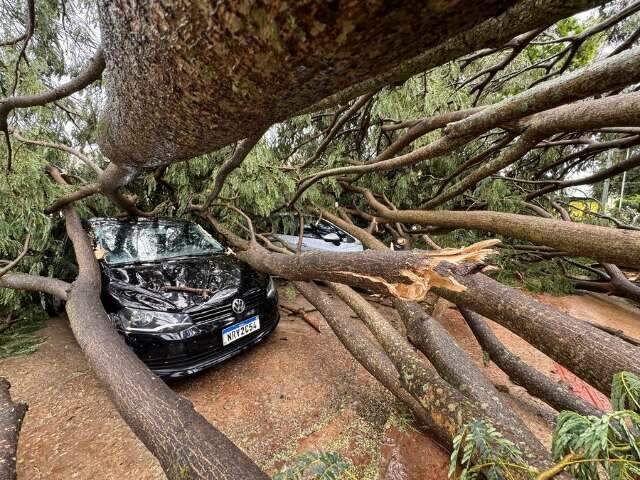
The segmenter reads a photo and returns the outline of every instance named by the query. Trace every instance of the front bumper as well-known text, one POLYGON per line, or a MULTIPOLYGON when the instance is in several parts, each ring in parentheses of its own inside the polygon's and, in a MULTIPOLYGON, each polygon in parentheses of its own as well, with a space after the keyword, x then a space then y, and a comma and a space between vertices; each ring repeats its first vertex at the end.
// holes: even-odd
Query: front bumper
POLYGON ((264 303, 246 311, 242 317, 231 317, 223 320, 199 324, 181 333, 155 334, 133 333, 120 331, 126 342, 143 362, 155 373, 162 378, 173 379, 192 375, 222 362, 248 349, 269 336, 277 326, 280 318, 276 295, 275 299, 265 299, 264 303), (260 329, 226 346, 222 345, 222 330, 226 327, 258 314, 260 318, 260 329))

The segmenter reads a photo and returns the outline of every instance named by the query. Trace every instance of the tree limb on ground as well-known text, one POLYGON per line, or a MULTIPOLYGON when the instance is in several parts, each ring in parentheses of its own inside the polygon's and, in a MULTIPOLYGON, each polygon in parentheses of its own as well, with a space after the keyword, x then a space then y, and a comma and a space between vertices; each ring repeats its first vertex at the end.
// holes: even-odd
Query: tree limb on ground
POLYGON ((9 382, 0 376, 0 480, 16 480, 16 464, 17 446, 19 434, 23 420, 28 408, 26 404, 12 401, 9 390, 11 386, 9 382))

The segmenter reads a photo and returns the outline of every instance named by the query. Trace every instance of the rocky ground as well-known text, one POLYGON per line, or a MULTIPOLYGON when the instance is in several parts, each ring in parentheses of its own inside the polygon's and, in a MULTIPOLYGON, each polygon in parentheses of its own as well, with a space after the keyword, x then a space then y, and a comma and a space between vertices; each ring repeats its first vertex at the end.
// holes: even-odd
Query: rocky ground
MULTIPOLYGON (((424 480, 447 478, 448 454, 431 439, 413 428, 405 410, 353 360, 317 313, 312 314, 320 326, 320 334, 298 317, 289 316, 283 311, 280 326, 266 342, 220 366, 190 379, 171 385, 181 394, 190 399, 198 410, 270 473, 278 472, 300 453, 311 451, 332 451, 353 462, 359 479, 424 480)), ((11 380, 14 399, 28 402, 30 408, 20 438, 18 480, 164 479, 160 466, 126 427, 87 365, 69 329, 65 317, 50 320, 40 334, 48 338, 35 354, 0 361, 0 375, 11 380)), ((527 395, 492 364, 483 366, 480 348, 457 312, 451 308, 441 320, 464 349, 468 351, 503 393, 506 400, 523 415, 535 434, 548 443, 551 435, 546 420, 554 414, 549 407, 527 395)), ((629 335, 640 338, 640 313, 623 302, 592 296, 551 297, 544 295, 542 300, 582 318, 624 330, 629 335)), ((493 325, 498 336, 527 361, 560 381, 554 362, 502 328, 493 325)), ((288 305, 309 307, 302 298, 292 296, 290 288, 281 288, 281 297, 288 305)), ((345 306, 344 315, 351 314, 345 306)))

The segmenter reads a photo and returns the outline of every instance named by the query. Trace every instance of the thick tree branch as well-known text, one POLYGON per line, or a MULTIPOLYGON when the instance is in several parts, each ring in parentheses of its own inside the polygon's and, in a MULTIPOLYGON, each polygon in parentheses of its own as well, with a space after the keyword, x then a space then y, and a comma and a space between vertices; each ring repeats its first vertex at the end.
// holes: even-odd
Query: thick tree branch
MULTIPOLYGON (((467 287, 464 291, 456 292, 435 287, 434 292, 459 306, 488 317, 513 332, 599 390, 608 395, 611 388, 611 380, 616 373, 624 371, 640 374, 640 348, 634 346, 621 339, 601 331, 586 322, 581 321, 550 306, 536 301, 528 295, 516 289, 509 288, 482 274, 459 276, 454 273, 454 277, 467 287)), ((446 264, 442 263, 437 269, 442 269, 443 275, 447 270, 446 264)))
POLYGON ((546 245, 576 256, 584 256, 619 265, 640 266, 640 233, 630 230, 615 229, 587 224, 579 224, 531 216, 489 211, 457 211, 391 210, 379 201, 367 190, 350 187, 365 194, 367 200, 384 218, 408 224, 432 225, 456 229, 461 228, 480 230, 495 233, 522 240, 526 240, 539 245, 546 245))
POLYGON ((16 480, 16 464, 17 446, 19 434, 23 420, 28 408, 25 403, 15 402, 12 400, 9 390, 11 386, 9 382, 0 376, 0 480, 16 480))
POLYGON ((523 387, 532 395, 541 399, 559 411, 566 410, 574 411, 584 415, 601 416, 602 412, 575 395, 567 388, 559 383, 555 382, 534 368, 528 365, 506 347, 495 335, 489 327, 482 316, 465 308, 460 308, 461 313, 478 341, 483 351, 488 353, 492 361, 502 370, 506 373, 513 382, 523 387))
POLYGON ((206 209, 210 207, 212 203, 216 200, 222 190, 225 181, 228 175, 234 170, 239 167, 253 148, 261 138, 265 131, 261 131, 260 133, 245 139, 239 142, 230 158, 224 162, 218 171, 215 179, 213 189, 207 198, 205 205, 206 209))
POLYGON ((96 194, 100 192, 100 185, 96 183, 92 183, 94 184, 82 185, 72 192, 59 198, 50 205, 44 210, 44 213, 49 214, 57 212, 66 206, 72 204, 72 203, 96 194))
MULTIPOLYGON (((101 4, 101 28, 110 71, 103 133, 100 144, 106 156, 120 165, 150 166, 184 160, 250 136, 267 125, 289 118, 337 91, 370 79, 379 72, 392 70, 405 60, 430 50, 428 63, 420 62, 419 72, 472 51, 482 42, 501 44, 522 33, 545 26, 599 2, 586 0, 564 1, 519 1, 515 5, 484 0, 466 5, 462 13, 449 4, 430 4, 422 10, 403 2, 386 7, 351 3, 340 9, 340 18, 350 18, 348 32, 325 2, 315 1, 309 4, 289 4, 287 25, 297 24, 305 33, 305 40, 313 32, 314 41, 302 40, 299 29, 280 28, 276 48, 270 48, 270 41, 249 42, 249 38, 263 38, 264 34, 244 9, 234 5, 224 9, 207 9, 196 12, 177 3, 164 9, 162 29, 166 28, 177 38, 199 38, 184 49, 158 33, 158 17, 151 13, 149 4, 134 4, 116 7, 108 3, 101 4), (167 75, 167 71, 144 71, 138 66, 146 60, 178 69, 187 64, 189 75, 167 75), (140 122, 144 112, 154 111, 164 122, 140 122), (123 52, 134 48, 138 55, 127 57, 123 52), (175 95, 176 91, 190 92, 189 96, 175 95), (193 115, 195 104, 200 114, 193 115), (444 38, 456 38, 449 43, 444 38), (484 23, 481 29, 473 28, 484 23)), ((282 23, 279 6, 268 5, 263 8, 261 24, 269 25, 282 23)), ((369 87, 351 98, 377 90, 369 87)))
POLYGON ((401 298, 415 300, 422 299, 431 287, 437 285, 447 288, 458 288, 455 283, 450 282, 447 277, 432 276, 430 272, 440 261, 447 259, 458 264, 461 271, 468 271, 486 256, 494 252, 488 248, 495 245, 496 241, 481 242, 462 249, 448 249, 436 252, 414 251, 370 251, 362 253, 324 252, 320 251, 304 252, 299 255, 289 255, 271 252, 255 242, 249 242, 238 237, 227 230, 210 215, 205 216, 215 229, 237 248, 236 256, 258 270, 296 281, 322 280, 336 282, 369 289, 401 298))
POLYGON ((0 288, 8 288, 18 290, 24 290, 36 292, 42 292, 47 293, 63 300, 66 300, 67 294, 71 287, 69 283, 53 278, 27 274, 17 273, 9 273, 0 278, 0 288))
POLYGON ((28 252, 29 250, 31 235, 32 234, 28 233, 25 239, 22 250, 14 260, 10 261, 4 266, 0 270, 0 278, 2 277, 20 263, 20 262, 28 252))
POLYGON ((484 406, 485 411, 493 417, 501 418, 503 422, 519 426, 526 431, 525 426, 515 412, 501 400, 498 392, 494 386, 484 375, 465 351, 461 349, 444 327, 434 318, 426 313, 420 304, 413 302, 407 302, 395 299, 393 303, 407 329, 407 335, 410 340, 429 360, 434 366, 441 377, 469 398, 484 406))
POLYGON ((603 267, 610 277, 610 283, 614 288, 614 292, 628 298, 640 303, 640 286, 629 280, 626 276, 616 265, 608 263, 602 263, 603 267))

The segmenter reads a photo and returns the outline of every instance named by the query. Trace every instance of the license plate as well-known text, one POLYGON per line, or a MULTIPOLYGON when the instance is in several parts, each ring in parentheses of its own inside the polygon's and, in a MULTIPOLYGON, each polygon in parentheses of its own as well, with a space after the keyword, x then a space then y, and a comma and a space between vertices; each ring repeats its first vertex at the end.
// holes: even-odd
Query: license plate
POLYGON ((260 329, 260 325, 259 316, 253 316, 239 323, 230 326, 222 330, 222 335, 223 347, 260 329))

